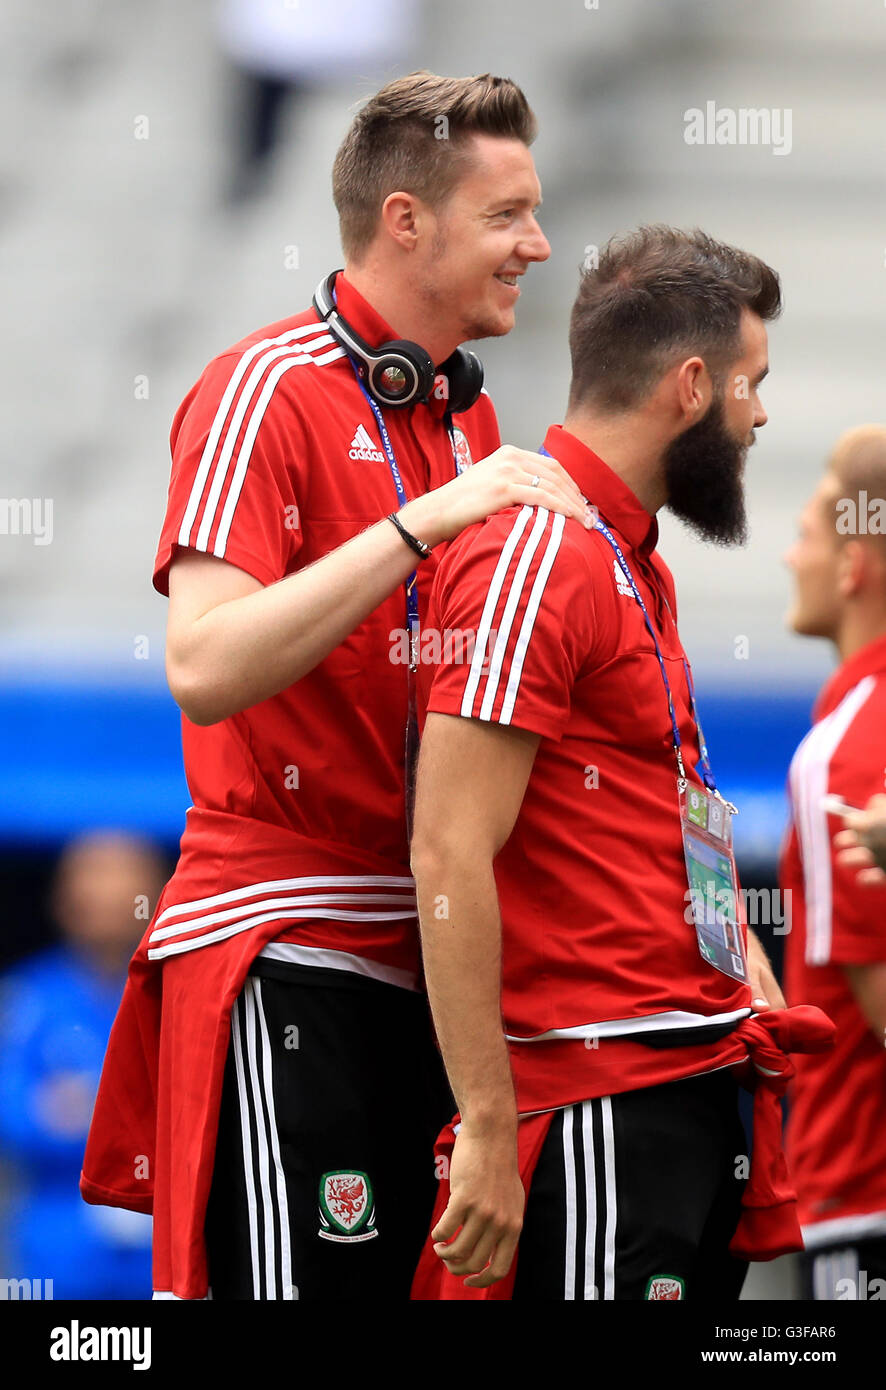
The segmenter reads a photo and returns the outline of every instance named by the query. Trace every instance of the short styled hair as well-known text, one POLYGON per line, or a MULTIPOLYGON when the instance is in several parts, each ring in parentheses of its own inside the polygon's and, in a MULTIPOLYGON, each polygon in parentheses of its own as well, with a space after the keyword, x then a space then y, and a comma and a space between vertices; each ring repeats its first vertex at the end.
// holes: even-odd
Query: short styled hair
POLYGON ((587 404, 612 413, 633 408, 645 398, 664 373, 683 356, 702 356, 713 376, 718 376, 739 353, 741 310, 746 307, 768 322, 781 312, 780 282, 775 271, 754 255, 717 241, 699 230, 685 231, 662 225, 650 225, 610 240, 600 253, 598 263, 583 272, 570 323, 572 374, 569 409, 587 404))
POLYGON ((828 520, 833 522, 838 537, 873 537, 880 547, 886 546, 886 533, 883 529, 883 517, 886 512, 886 426, 872 423, 859 425, 844 432, 833 447, 828 462, 828 471, 834 481, 833 496, 829 497, 827 507, 828 520))
POLYGON ((512 80, 487 74, 462 78, 441 77, 426 71, 418 71, 390 82, 367 101, 353 121, 339 149, 333 167, 333 198, 339 214, 342 245, 347 258, 359 262, 374 238, 383 202, 392 192, 408 191, 435 208, 443 204, 468 166, 467 139, 477 133, 517 139, 529 146, 535 138, 538 123, 522 91, 512 80))

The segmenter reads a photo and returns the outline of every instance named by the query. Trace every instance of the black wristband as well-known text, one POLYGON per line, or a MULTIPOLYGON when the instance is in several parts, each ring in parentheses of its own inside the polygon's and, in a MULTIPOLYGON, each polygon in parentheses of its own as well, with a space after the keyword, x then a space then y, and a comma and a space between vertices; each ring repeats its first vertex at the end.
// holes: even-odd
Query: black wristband
POLYGON ((405 529, 396 513, 390 513, 386 519, 393 523, 403 539, 422 560, 428 558, 431 553, 431 547, 418 539, 405 529))

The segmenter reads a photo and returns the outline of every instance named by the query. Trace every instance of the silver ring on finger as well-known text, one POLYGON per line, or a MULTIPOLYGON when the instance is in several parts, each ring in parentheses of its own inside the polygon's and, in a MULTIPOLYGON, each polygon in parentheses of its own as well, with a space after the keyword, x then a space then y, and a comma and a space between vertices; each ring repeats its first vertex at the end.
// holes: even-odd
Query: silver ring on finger
POLYGON ((530 486, 534 488, 539 486, 540 480, 540 476, 537 474, 533 476, 531 481, 530 486))

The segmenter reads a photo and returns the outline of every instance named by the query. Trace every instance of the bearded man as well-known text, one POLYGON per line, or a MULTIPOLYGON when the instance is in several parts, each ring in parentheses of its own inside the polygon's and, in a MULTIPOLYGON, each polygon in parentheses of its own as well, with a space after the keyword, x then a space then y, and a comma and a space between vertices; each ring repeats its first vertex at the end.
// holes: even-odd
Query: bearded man
POLYGON ((768 368, 766 324, 780 312, 779 277, 758 258, 705 236, 654 225, 613 241, 583 276, 571 321, 572 382, 565 424, 549 428, 543 447, 567 469, 597 512, 590 533, 541 505, 511 508, 466 531, 451 545, 435 577, 427 625, 477 633, 471 664, 443 660, 428 685, 412 848, 428 994, 459 1115, 437 1142, 441 1192, 413 1291, 415 1298, 614 1299, 737 1298, 751 1258, 768 1258, 802 1244, 781 1150, 778 1099, 790 1069, 785 1051, 826 1045, 831 1026, 817 1010, 787 1010, 761 946, 742 920, 728 804, 718 792, 698 718, 688 663, 678 635, 673 578, 657 552, 659 508, 668 507, 704 538, 725 546, 745 539, 742 474, 747 450, 767 418, 758 393, 768 368), (752 1158, 737 1109, 739 1079, 755 1088, 752 1158))

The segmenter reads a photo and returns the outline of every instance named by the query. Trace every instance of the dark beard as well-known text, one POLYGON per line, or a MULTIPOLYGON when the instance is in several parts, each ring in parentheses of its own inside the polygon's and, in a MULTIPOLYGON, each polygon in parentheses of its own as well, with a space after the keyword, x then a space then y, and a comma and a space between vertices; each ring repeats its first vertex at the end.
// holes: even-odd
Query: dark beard
POLYGON ((741 471, 748 446, 732 437, 727 428, 722 397, 715 397, 703 419, 674 440, 665 452, 665 475, 669 509, 703 539, 724 546, 743 544, 747 538, 747 522, 741 471))

